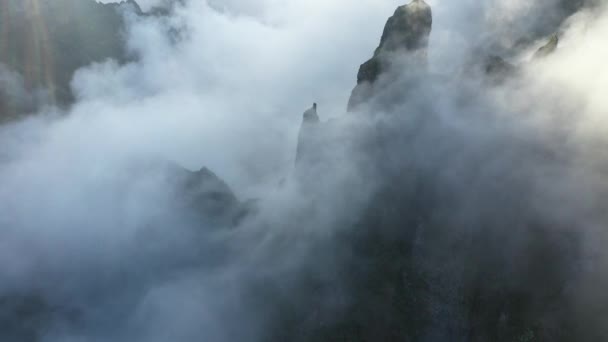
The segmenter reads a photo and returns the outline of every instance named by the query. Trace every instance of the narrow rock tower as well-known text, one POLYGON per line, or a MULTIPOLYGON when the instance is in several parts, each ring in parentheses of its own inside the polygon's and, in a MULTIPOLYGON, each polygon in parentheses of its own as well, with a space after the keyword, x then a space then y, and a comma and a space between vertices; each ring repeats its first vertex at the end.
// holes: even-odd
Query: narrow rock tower
POLYGON ((428 42, 432 27, 432 12, 430 6, 423 0, 413 0, 410 4, 398 7, 393 15, 388 19, 383 32, 380 43, 372 58, 360 66, 357 78, 357 84, 352 93, 348 105, 348 112, 356 110, 359 105, 367 101, 374 94, 374 85, 380 76, 390 69, 392 61, 399 56, 411 56, 414 61, 422 66, 426 65, 428 42))
POLYGON ((318 151, 316 151, 318 143, 318 132, 320 121, 317 111, 317 105, 315 102, 312 107, 304 112, 302 124, 300 130, 296 155, 296 165, 303 163, 308 163, 318 155, 318 151))

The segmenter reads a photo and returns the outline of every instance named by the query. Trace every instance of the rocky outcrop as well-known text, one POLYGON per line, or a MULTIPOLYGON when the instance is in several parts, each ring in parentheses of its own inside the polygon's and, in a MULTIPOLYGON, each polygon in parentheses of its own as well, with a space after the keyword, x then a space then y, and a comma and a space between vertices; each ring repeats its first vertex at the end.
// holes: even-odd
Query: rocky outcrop
MULTIPOLYGON (((500 56, 492 55, 486 58, 483 65, 483 72, 490 81, 499 84, 512 77, 518 75, 521 65, 516 65, 508 62, 500 56)), ((532 59, 536 60, 544 58, 554 53, 558 46, 559 41, 558 34, 551 36, 548 42, 537 50, 532 59)))
POLYGON ((397 8, 393 16, 388 19, 384 29, 380 44, 375 53, 377 55, 388 52, 394 52, 403 49, 408 51, 425 50, 428 46, 428 39, 431 31, 432 21, 432 14, 430 6, 423 0, 414 0, 409 4, 397 8))
POLYGON ((399 7, 386 23, 379 45, 371 59, 361 65, 357 77, 357 85, 352 92, 348 105, 348 111, 353 111, 372 96, 374 92, 374 86, 379 77, 390 69, 394 59, 403 56, 410 56, 419 65, 426 64, 428 42, 432 27, 432 12, 430 6, 423 0, 413 0, 410 4, 399 7))
POLYGON ((163 168, 168 181, 175 190, 173 196, 178 205, 185 208, 187 212, 193 212, 197 214, 204 223, 210 223, 215 226, 226 227, 231 227, 238 223, 248 212, 250 208, 241 202, 227 184, 214 173, 207 168, 204 167, 197 171, 191 171, 175 164, 168 164, 163 168))
POLYGON ((154 179, 162 184, 164 192, 159 197, 159 202, 170 203, 171 209, 184 214, 192 215, 193 223, 199 222, 201 226, 208 226, 216 228, 230 228, 239 223, 241 219, 253 210, 252 203, 241 201, 226 182, 206 167, 193 171, 173 162, 158 160, 139 160, 129 165, 128 170, 133 180, 129 179, 127 186, 136 179, 154 179))
POLYGON ((492 82, 496 83, 500 83, 504 81, 515 74, 518 70, 516 66, 508 62, 499 56, 492 55, 492 56, 487 57, 483 66, 483 71, 485 75, 492 82))
POLYGON ((310 163, 315 159, 319 152, 318 149, 318 137, 320 121, 317 111, 317 105, 315 102, 312 107, 304 112, 303 119, 299 134, 296 155, 296 166, 303 164, 310 163))
POLYGON ((542 58, 546 57, 553 53, 557 48, 559 43, 559 39, 558 35, 553 35, 548 42, 537 51, 534 56, 535 59, 542 58))

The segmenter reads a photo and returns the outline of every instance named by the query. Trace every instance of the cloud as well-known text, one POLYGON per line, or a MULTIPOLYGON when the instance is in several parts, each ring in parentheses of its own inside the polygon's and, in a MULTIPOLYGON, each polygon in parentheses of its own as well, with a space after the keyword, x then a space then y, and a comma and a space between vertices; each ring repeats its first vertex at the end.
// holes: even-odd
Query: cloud
MULTIPOLYGON (((165 3, 165 0, 137 0, 136 3, 140 6, 143 11, 147 11, 157 6, 161 5, 165 3)), ((105 3, 119 3, 126 0, 99 0, 96 2, 105 3)))
MULTIPOLYGON (((256 282, 275 277, 275 273, 256 275, 261 256, 257 250, 263 242, 244 234, 214 233, 214 228, 195 221, 167 195, 173 191, 162 170, 144 170, 150 160, 171 160, 194 170, 206 165, 227 181, 242 198, 266 196, 274 191, 267 219, 249 223, 255 233, 272 221, 273 228, 263 235, 282 230, 291 213, 300 213, 299 202, 281 203, 298 195, 274 190, 278 181, 292 172, 296 138, 302 110, 317 100, 328 117, 343 111, 358 62, 370 53, 391 6, 368 2, 362 7, 348 7, 346 2, 323 5, 293 3, 265 9, 269 17, 220 12, 200 0, 179 8, 168 18, 136 18, 127 14, 130 21, 127 45, 141 60, 121 67, 111 60, 79 70, 71 83, 78 101, 64 114, 53 108, 43 109, 37 116, 2 126, 3 153, 0 168, 0 206, 3 248, 0 261, 3 266, 1 295, 12 297, 40 295, 44 300, 29 320, 43 324, 37 331, 45 341, 77 341, 190 340, 195 337, 224 341, 262 336, 268 307, 243 303, 242 298, 256 282), (345 14, 374 29, 368 32, 343 19, 345 14), (227 318, 239 320, 241 332, 235 332, 227 318), (295 14, 316 14, 314 22, 295 14), (340 20, 343 27, 332 28, 340 20)), ((299 262, 295 256, 272 268, 281 270, 299 262)), ((309 220, 309 226, 325 227, 317 223, 331 219, 326 211, 323 220, 309 220)))
MULTIPOLYGON (((359 64, 368 58, 379 41, 382 26, 400 2, 396 1, 267 1, 189 2, 164 18, 129 18, 128 45, 140 61, 121 66, 109 60, 79 70, 71 83, 78 102, 64 114, 47 108, 37 116, 1 127, 0 139, 6 148, 0 159, 0 207, 2 284, 0 294, 41 292, 52 305, 75 310, 77 319, 52 323, 45 341, 189 341, 201 338, 214 341, 265 340, 276 328, 276 300, 306 307, 307 295, 295 296, 303 291, 301 268, 328 282, 336 281, 341 264, 350 253, 332 249, 335 236, 355 225, 369 200, 388 179, 401 192, 394 201, 427 203, 416 190, 418 177, 447 195, 427 213, 423 210, 395 226, 407 226, 428 214, 427 222, 455 229, 449 238, 479 227, 469 222, 493 223, 495 231, 507 229, 512 215, 548 222, 580 223, 582 229, 605 222, 596 205, 605 193, 598 164, 605 128, 604 76, 606 15, 573 17, 555 56, 526 65, 523 79, 493 88, 472 77, 458 83, 451 74, 477 46, 512 48, 521 33, 531 29, 540 12, 556 4, 549 0, 537 3, 494 1, 488 3, 435 1, 435 27, 431 44, 431 76, 414 75, 417 86, 410 87, 411 77, 401 80, 394 109, 360 121, 343 116, 359 64), (166 194, 174 190, 161 171, 140 172, 148 160, 170 160, 194 170, 206 165, 229 183, 241 198, 262 197, 261 213, 236 231, 217 231, 194 220, 166 194), (291 175, 301 114, 315 100, 322 119, 334 118, 328 130, 345 149, 327 153, 336 161, 309 184, 277 184, 291 175), (547 161, 538 155, 562 148, 557 161, 547 161), (349 147, 362 148, 365 153, 353 153, 349 147)), ((443 271, 462 260, 461 254, 445 265, 437 261, 443 254, 427 244, 415 250, 423 268, 443 271)), ((349 297, 352 284, 337 283, 329 299, 349 297)), ((416 241, 432 241, 431 230, 419 232, 416 241)), ((514 233, 511 242, 528 236, 514 233)))

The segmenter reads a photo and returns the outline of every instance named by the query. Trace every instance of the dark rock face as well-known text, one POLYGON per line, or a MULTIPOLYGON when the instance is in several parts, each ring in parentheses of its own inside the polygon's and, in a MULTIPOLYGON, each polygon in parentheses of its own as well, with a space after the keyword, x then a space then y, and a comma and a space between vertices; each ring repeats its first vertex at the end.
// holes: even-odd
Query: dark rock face
POLYGON ((296 166, 303 163, 308 163, 318 155, 318 141, 317 137, 319 133, 320 125, 320 120, 317 111, 317 104, 315 103, 311 108, 304 112, 303 119, 298 139, 298 144, 296 154, 296 166))
MULTIPOLYGON (((125 48, 124 35, 125 24, 120 10, 128 8, 141 15, 141 10, 135 1, 131 0, 115 4, 102 4, 92 0, 63 0, 41 1, 2 0, 0 7, 0 63, 10 70, 18 73, 22 77, 26 91, 45 91, 50 101, 62 105, 68 104, 73 98, 69 86, 73 74, 76 70, 93 62, 98 62, 108 58, 112 58, 123 63, 129 58, 125 48)), ((4 105, 0 109, 0 118, 16 115, 19 108, 4 105)))
POLYGON ((506 61, 502 58, 498 56, 489 56, 485 61, 483 67, 483 71, 485 75, 490 81, 498 84, 515 75, 518 70, 517 66, 514 65, 506 61))
POLYGON ((391 67, 393 59, 406 55, 413 56, 420 66, 426 64, 426 51, 432 27, 432 12, 430 6, 422 0, 414 0, 410 4, 399 7, 386 23, 379 45, 371 59, 361 65, 357 77, 357 84, 350 97, 348 105, 348 111, 354 111, 361 104, 371 97, 374 91, 374 84, 382 74, 386 73, 391 67))
POLYGON ((410 4, 397 8, 393 16, 389 18, 385 26, 381 40, 380 45, 374 54, 377 55, 383 52, 394 52, 404 48, 407 51, 415 51, 421 49, 425 50, 428 46, 428 39, 431 31, 432 23, 432 14, 430 6, 422 0, 413 0, 410 4))
POLYGON ((195 212, 206 223, 210 223, 215 226, 230 227, 239 221, 246 214, 248 209, 240 202, 234 193, 226 183, 216 175, 208 169, 204 167, 197 171, 190 171, 174 164, 169 164, 164 167, 169 182, 175 190, 174 197, 176 202, 180 202, 178 206, 183 206, 187 212, 195 212))
POLYGON ((485 67, 485 72, 488 74, 497 74, 508 73, 512 72, 515 68, 513 65, 507 62, 502 58, 498 56, 490 56, 487 60, 485 67))
POLYGON ((559 39, 557 35, 553 35, 547 43, 543 46, 535 53, 534 58, 541 58, 546 57, 553 53, 557 48, 559 43, 559 39))
MULTIPOLYGON (((521 65, 515 65, 508 62, 500 56, 491 55, 485 59, 483 66, 483 72, 491 82, 499 84, 517 75, 520 70, 521 65)), ((540 59, 548 56, 555 52, 558 46, 559 40, 558 35, 553 35, 546 44, 537 50, 532 59, 540 59)))

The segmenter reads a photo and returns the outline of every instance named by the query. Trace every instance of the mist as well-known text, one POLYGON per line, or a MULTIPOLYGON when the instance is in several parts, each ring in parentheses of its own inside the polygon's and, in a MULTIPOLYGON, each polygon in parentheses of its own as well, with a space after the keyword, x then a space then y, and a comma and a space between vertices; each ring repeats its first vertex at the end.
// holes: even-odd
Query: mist
MULTIPOLYGON (((590 342, 605 337, 605 252, 608 188, 604 183, 606 164, 608 61, 608 11, 603 3, 570 16, 559 1, 429 1, 434 13, 427 70, 404 62, 385 92, 376 96, 360 112, 345 113, 358 66, 372 55, 387 19, 401 1, 193 1, 174 4, 168 16, 139 16, 125 9, 127 47, 137 60, 124 64, 109 60, 79 69, 70 83, 76 102, 67 108, 45 105, 44 89, 30 95, 17 75, 1 70, 0 81, 24 106, 14 106, 24 113, 38 107, 38 114, 0 125, 0 294, 7 306, 42 312, 16 318, 34 332, 31 341, 295 341, 332 339, 369 325, 370 330, 358 333, 361 340, 399 340, 390 329, 418 324, 410 337, 420 341, 471 341, 471 326, 483 326, 484 311, 500 311, 506 325, 518 319, 509 303, 493 309, 489 299, 497 293, 518 293, 537 325, 509 335, 572 338, 590 342), (213 217, 193 206, 183 188, 177 167, 193 171, 206 167, 234 191, 238 220, 213 217), (319 158, 297 166, 296 153, 303 111, 318 102, 322 138, 316 147, 319 158), (518 75, 495 84, 468 66, 495 53, 518 67, 518 75), (560 47, 547 58, 535 59, 531 56, 556 31, 560 37, 560 47), (382 276, 399 278, 399 291, 374 283, 382 276), (478 300, 482 308, 471 313, 469 299, 478 300), (412 318, 412 322, 397 322, 400 313, 412 318)), ((16 341, 23 338, 19 327, 1 327, 16 341)), ((140 2, 145 12, 159 2, 140 2)))

